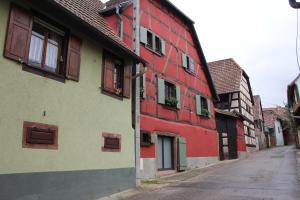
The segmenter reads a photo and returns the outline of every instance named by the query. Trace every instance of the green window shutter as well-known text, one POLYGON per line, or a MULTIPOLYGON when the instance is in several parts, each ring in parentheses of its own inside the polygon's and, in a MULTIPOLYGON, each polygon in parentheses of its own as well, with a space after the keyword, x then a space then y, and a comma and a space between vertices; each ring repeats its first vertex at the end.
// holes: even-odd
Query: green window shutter
POLYGON ((211 117, 211 113, 210 104, 210 99, 207 98, 206 100, 207 102, 207 104, 209 115, 207 116, 211 117))
POLYGON ((165 104, 165 81, 162 79, 158 78, 158 103, 163 104, 165 104))
POLYGON ((201 109, 201 96, 199 95, 194 96, 196 97, 196 113, 197 115, 201 115, 202 114, 201 109))
POLYGON ((177 104, 177 108, 180 109, 180 97, 181 95, 180 90, 180 86, 176 86, 176 94, 177 104))
POLYGON ((190 71, 194 73, 194 61, 191 57, 189 60, 190 60, 190 71))
POLYGON ((146 97, 146 74, 144 73, 142 77, 143 94, 142 97, 143 98, 145 99, 146 97))
POLYGON ((186 54, 182 53, 182 64, 183 68, 187 68, 187 59, 186 54))
POLYGON ((161 41, 161 52, 163 55, 167 55, 165 53, 165 42, 162 38, 161 41))
POLYGON ((147 44, 147 29, 141 26, 140 29, 140 42, 146 44, 147 44))
POLYGON ((178 138, 178 171, 182 171, 186 170, 187 164, 187 157, 186 146, 186 142, 185 138, 178 138))

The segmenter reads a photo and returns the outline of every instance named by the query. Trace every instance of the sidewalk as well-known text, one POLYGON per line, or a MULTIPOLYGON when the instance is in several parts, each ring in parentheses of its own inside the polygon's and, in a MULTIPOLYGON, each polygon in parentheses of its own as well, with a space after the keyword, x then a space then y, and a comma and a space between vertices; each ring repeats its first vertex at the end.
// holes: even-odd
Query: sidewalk
POLYGON ((193 178, 198 176, 212 169, 220 168, 221 167, 227 164, 239 161, 241 159, 236 159, 234 160, 230 160, 220 161, 214 164, 209 165, 201 168, 197 168, 186 171, 162 177, 156 179, 146 180, 142 181, 142 184, 136 188, 119 193, 113 195, 98 199, 99 200, 125 200, 138 194, 147 191, 151 191, 158 190, 171 184, 173 184, 193 178))

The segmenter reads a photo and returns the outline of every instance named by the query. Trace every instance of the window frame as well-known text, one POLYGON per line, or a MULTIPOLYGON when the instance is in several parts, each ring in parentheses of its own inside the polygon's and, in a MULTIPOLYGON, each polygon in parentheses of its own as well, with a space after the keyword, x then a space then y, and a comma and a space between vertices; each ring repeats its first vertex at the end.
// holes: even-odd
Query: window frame
MULTIPOLYGON (((26 58, 27 56, 27 62, 22 64, 22 69, 25 71, 49 78, 64 83, 66 78, 67 58, 68 46, 68 42, 70 34, 69 30, 68 30, 63 26, 39 13, 35 11, 31 11, 32 16, 33 16, 31 29, 30 34, 30 40, 28 46, 27 53, 26 58), (40 25, 44 30, 47 29, 55 33, 55 34, 60 35, 61 39, 59 46, 57 60, 57 64, 55 73, 42 67, 35 66, 35 65, 30 63, 29 58, 31 39, 34 23, 36 23, 40 25), (57 31, 53 30, 56 29, 57 31), (49 29, 54 29, 52 30, 49 29), (57 32, 62 32, 60 33, 57 32), (63 36, 61 35, 64 34, 63 36)), ((43 45, 42 60, 45 60, 46 50, 46 45, 47 41, 44 41, 43 45)))
POLYGON ((176 89, 176 85, 172 83, 165 80, 164 84, 165 88, 164 86, 165 98, 165 105, 171 108, 176 108, 177 106, 178 98, 177 100, 176 89), (176 104, 172 105, 168 105, 167 101, 171 99, 172 98, 176 99, 176 104))
POLYGON ((24 121, 23 124, 22 148, 40 149, 57 150, 58 148, 58 126, 54 125, 44 124, 41 123, 24 121), (30 134, 29 129, 31 129, 32 128, 36 128, 42 130, 46 130, 50 129, 53 133, 53 144, 49 144, 33 143, 28 142, 29 134, 30 134))
MULTIPOLYGON (((120 100, 123 100, 124 96, 124 87, 125 71, 125 65, 123 59, 116 55, 107 51, 104 51, 103 53, 102 66, 102 78, 101 83, 102 93, 103 93, 112 97, 116 98, 120 100), (109 57, 113 58, 114 62, 114 69, 116 64, 115 60, 117 60, 120 64, 119 63, 119 68, 122 69, 122 70, 120 74, 121 78, 120 77, 121 83, 118 84, 121 84, 122 88, 117 88, 122 90, 121 91, 119 94, 118 91, 114 92, 110 91, 105 88, 105 60, 108 56, 109 57)), ((115 85, 114 83, 114 79, 113 82, 114 86, 115 85)), ((116 88, 113 89, 117 90, 116 88)), ((128 66, 126 66, 126 67, 130 67, 128 66)))
POLYGON ((163 50, 163 42, 165 46, 165 41, 164 43, 162 38, 163 37, 161 37, 154 33, 150 30, 146 28, 143 29, 145 29, 147 33, 146 32, 147 38, 147 43, 145 45, 146 48, 157 54, 157 55, 162 56, 164 55, 163 50), (158 44, 157 46, 157 42, 158 40, 158 44), (151 44, 150 42, 151 40, 151 44))
POLYGON ((122 140, 121 140, 122 138, 120 134, 116 134, 104 132, 102 134, 103 142, 103 146, 101 148, 102 152, 121 152, 122 144, 122 140), (117 148, 113 148, 105 145, 106 139, 118 139, 118 141, 119 143, 117 148))

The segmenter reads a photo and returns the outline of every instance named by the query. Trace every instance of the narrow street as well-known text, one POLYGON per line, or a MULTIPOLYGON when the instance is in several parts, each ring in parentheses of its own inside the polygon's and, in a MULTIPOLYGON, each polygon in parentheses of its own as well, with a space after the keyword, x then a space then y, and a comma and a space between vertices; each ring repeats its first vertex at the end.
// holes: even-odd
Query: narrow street
POLYGON ((259 152, 252 154, 249 158, 211 169, 194 178, 153 191, 140 194, 130 199, 133 200, 153 200, 157 199, 162 200, 182 200, 186 199, 191 200, 300 200, 300 187, 297 180, 297 174, 295 154, 293 147, 280 147, 264 151, 259 152))

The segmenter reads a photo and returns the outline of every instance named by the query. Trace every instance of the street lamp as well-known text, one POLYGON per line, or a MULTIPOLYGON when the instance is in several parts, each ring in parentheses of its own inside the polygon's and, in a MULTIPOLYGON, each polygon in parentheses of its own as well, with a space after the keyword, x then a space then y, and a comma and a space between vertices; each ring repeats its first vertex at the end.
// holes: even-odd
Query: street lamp
POLYGON ((300 0, 289 0, 289 3, 292 8, 299 9, 300 7, 300 0))

